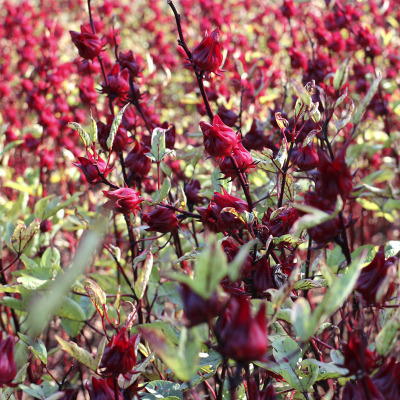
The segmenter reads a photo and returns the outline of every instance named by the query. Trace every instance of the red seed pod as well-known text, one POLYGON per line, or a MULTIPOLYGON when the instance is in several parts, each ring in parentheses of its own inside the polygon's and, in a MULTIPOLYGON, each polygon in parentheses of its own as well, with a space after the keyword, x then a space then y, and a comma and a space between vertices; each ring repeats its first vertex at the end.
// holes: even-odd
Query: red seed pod
MULTIPOLYGON (((241 143, 239 143, 232 149, 232 156, 235 161, 238 168, 241 173, 245 173, 250 169, 254 167, 253 159, 249 151, 245 149, 241 143)), ((232 179, 236 179, 238 177, 235 169, 230 158, 231 157, 224 157, 219 159, 219 167, 221 171, 224 175, 224 179, 228 177, 232 179)))

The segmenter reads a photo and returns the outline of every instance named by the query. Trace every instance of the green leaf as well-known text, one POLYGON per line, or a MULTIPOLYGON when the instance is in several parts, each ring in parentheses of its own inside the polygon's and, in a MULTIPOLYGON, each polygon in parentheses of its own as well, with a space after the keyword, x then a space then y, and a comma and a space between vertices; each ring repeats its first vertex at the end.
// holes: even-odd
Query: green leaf
POLYGON ((80 124, 75 122, 69 122, 68 125, 72 128, 77 131, 85 147, 89 147, 91 143, 91 139, 90 136, 80 124))
POLYGON ((61 306, 54 313, 62 318, 70 319, 71 320, 84 322, 86 319, 86 315, 82 308, 77 302, 72 299, 68 297, 65 297, 62 302, 61 306))
POLYGON ((95 120, 93 118, 91 112, 91 118, 90 135, 91 141, 92 143, 96 143, 98 140, 98 135, 97 124, 95 120))
POLYGON ((27 227, 22 223, 17 224, 11 239, 11 246, 13 247, 17 254, 21 254, 35 234, 39 229, 41 220, 37 218, 27 227))
POLYGON ((208 241, 206 244, 206 250, 200 254, 194 268, 194 280, 190 279, 187 275, 173 275, 177 278, 186 283, 199 295, 206 299, 210 298, 217 288, 221 279, 227 275, 228 271, 226 254, 224 252, 215 235, 209 234, 208 241))
POLYGON ((57 275, 56 279, 52 282, 51 286, 44 296, 36 300, 31 302, 28 317, 26 321, 30 337, 35 337, 39 335, 46 326, 51 317, 62 305, 65 299, 65 295, 75 282, 79 275, 84 271, 92 257, 95 253, 103 231, 106 229, 107 225, 100 219, 92 230, 86 232, 82 239, 78 250, 71 266, 65 269, 65 273, 57 275))
POLYGON ((152 200, 153 201, 148 204, 151 205, 155 205, 161 202, 166 199, 170 191, 171 187, 171 181, 167 178, 165 178, 163 183, 160 189, 154 193, 152 200))
POLYGON ((296 290, 308 290, 318 288, 326 287, 328 282, 324 279, 315 280, 307 279, 302 279, 304 280, 299 280, 296 284, 294 288, 296 290))
POLYGON ((366 95, 365 96, 361 101, 353 117, 353 123, 354 125, 358 124, 362 117, 367 107, 370 103, 373 97, 378 89, 382 76, 381 72, 377 71, 377 76, 372 83, 366 95))
POLYGON ((183 399, 182 391, 179 383, 170 382, 168 381, 156 380, 147 383, 145 387, 148 393, 142 394, 144 395, 140 397, 144 400, 152 400, 173 398, 177 398, 181 400, 183 399))
POLYGON ((335 90, 339 90, 346 82, 348 78, 349 70, 349 65, 350 57, 347 57, 339 66, 335 73, 333 81, 333 86, 335 90))
POLYGON ((283 242, 284 243, 289 244, 293 246, 297 246, 304 242, 304 240, 290 234, 285 234, 285 235, 278 237, 273 238, 273 242, 275 245, 283 242))
POLYGON ((301 233, 300 232, 306 229, 309 229, 315 226, 319 225, 332 219, 336 217, 343 208, 343 202, 340 196, 338 195, 335 209, 332 214, 327 213, 318 209, 314 207, 303 205, 298 204, 294 204, 293 206, 303 212, 308 213, 296 221, 292 229, 292 231, 301 233))
POLYGON ((19 388, 21 389, 26 393, 31 396, 38 399, 45 399, 49 397, 55 393, 58 389, 58 386, 47 381, 43 381, 40 385, 34 384, 29 385, 31 386, 27 386, 20 383, 19 388))
POLYGON ((267 172, 271 172, 274 173, 278 171, 278 167, 274 164, 273 159, 273 155, 272 150, 268 149, 265 149, 260 152, 253 150, 250 152, 252 156, 253 160, 257 167, 267 172))
POLYGON ((296 300, 292 309, 291 316, 291 321, 294 328, 296 334, 300 339, 307 338, 311 337, 313 333, 313 328, 311 324, 311 308, 308 302, 305 298, 301 297, 296 300))
POLYGON ((113 150, 112 149, 118 129, 122 120, 123 115, 126 109, 129 105, 131 103, 127 103, 118 113, 115 117, 112 124, 108 138, 106 143, 109 150, 113 150))
POLYGON ((106 304, 106 295, 101 286, 94 281, 88 278, 84 286, 84 287, 92 303, 95 307, 100 315, 101 316, 103 317, 104 313, 104 307, 106 304))
POLYGON ((43 218, 45 214, 46 207, 47 207, 51 199, 54 198, 54 195, 50 195, 50 196, 45 197, 36 202, 34 209, 34 214, 36 218, 38 218, 43 219, 43 218))
POLYGON ((308 361, 314 364, 319 367, 317 381, 338 378, 344 376, 348 374, 348 369, 339 367, 333 363, 326 363, 313 359, 308 359, 308 361))
POLYGON ((310 323, 310 327, 307 335, 301 338, 303 343, 306 343, 309 339, 317 330, 320 325, 330 316, 339 309, 352 292, 353 291, 360 273, 361 267, 364 261, 362 257, 361 259, 357 259, 351 263, 346 272, 341 277, 334 280, 327 291, 322 301, 313 312, 310 323))
POLYGON ((398 308, 396 312, 392 318, 388 320, 382 329, 378 334, 375 339, 376 349, 380 356, 387 356, 392 350, 396 344, 399 333, 400 327, 400 311, 398 308))
POLYGON ((27 336, 22 334, 23 333, 18 332, 18 335, 23 342, 29 346, 29 348, 35 356, 41 360, 46 366, 47 364, 47 350, 43 342, 40 338, 34 340, 27 336))
POLYGON ((137 281, 134 283, 134 287, 135 293, 138 299, 142 299, 144 295, 149 280, 153 265, 153 254, 149 251, 147 254, 144 264, 139 274, 137 281))
POLYGON ((386 247, 385 248, 385 258, 389 258, 394 256, 398 256, 400 252, 400 241, 389 241, 386 247))
POLYGON ((138 328, 148 342, 150 346, 162 360, 175 374, 177 379, 184 381, 189 381, 197 372, 199 361, 199 355, 201 344, 194 331, 183 328, 180 334, 178 346, 176 346, 158 331, 154 329, 145 326, 138 328))
POLYGON ((348 123, 350 121, 355 108, 354 103, 351 98, 346 105, 346 107, 340 118, 333 114, 334 123, 337 130, 338 131, 344 128, 348 123))
POLYGON ((95 358, 93 358, 91 354, 86 350, 80 347, 72 341, 68 342, 56 335, 55 337, 57 341, 60 345, 62 349, 68 353, 74 358, 78 361, 92 370, 96 372, 97 367, 97 363, 95 358))
POLYGON ((229 263, 228 267, 230 280, 234 282, 238 279, 244 262, 248 256, 250 249, 251 249, 258 244, 258 240, 257 239, 253 239, 244 245, 240 247, 239 251, 233 260, 229 263))
POLYGON ((45 215, 44 213, 43 220, 44 220, 48 219, 56 214, 59 210, 64 209, 76 201, 76 199, 83 193, 77 192, 76 192, 68 199, 67 200, 60 203, 61 197, 59 197, 55 198, 52 202, 50 202, 46 208, 45 215))

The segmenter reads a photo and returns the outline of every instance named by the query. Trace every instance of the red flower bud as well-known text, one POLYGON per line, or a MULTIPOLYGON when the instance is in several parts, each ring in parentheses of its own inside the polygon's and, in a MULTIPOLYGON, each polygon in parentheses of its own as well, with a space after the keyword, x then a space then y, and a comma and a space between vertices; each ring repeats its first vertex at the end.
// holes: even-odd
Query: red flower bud
POLYGON ((129 339, 126 327, 123 327, 117 335, 113 335, 106 347, 101 361, 100 368, 105 370, 102 372, 106 375, 112 375, 113 377, 117 377, 121 374, 125 374, 132 371, 133 368, 136 363, 136 357, 135 348, 138 335, 134 335, 129 339))
POLYGON ((385 254, 384 247, 382 244, 371 263, 363 268, 358 279, 356 288, 362 295, 365 301, 370 305, 377 305, 385 302, 391 297, 395 289, 394 280, 396 273, 396 266, 398 259, 395 257, 391 257, 385 260, 385 254))
POLYGON ((238 138, 236 133, 229 127, 224 124, 223 123, 218 115, 215 115, 213 121, 213 125, 205 122, 200 122, 200 126, 202 131, 204 135, 204 145, 207 152, 212 156, 217 157, 230 156, 233 149, 235 147, 238 145, 238 138))
POLYGON ((14 339, 10 336, 3 340, 3 332, 0 332, 0 388, 6 385, 10 385, 15 377, 17 372, 16 364, 14 360, 14 339))
POLYGON ((98 156, 97 162, 88 152, 88 158, 81 157, 77 157, 80 163, 74 163, 74 165, 78 167, 82 172, 86 178, 87 182, 94 185, 102 181, 99 172, 105 177, 109 174, 113 167, 107 166, 106 162, 99 157, 98 156))
POLYGON ((145 231, 153 231, 157 232, 162 233, 176 232, 178 228, 178 220, 176 216, 174 211, 169 209, 165 207, 160 207, 148 214, 143 214, 143 222, 149 226, 145 231))
POLYGON ((193 64, 201 70, 208 72, 213 72, 218 74, 220 72, 219 68, 221 65, 223 60, 223 56, 221 50, 221 46, 219 40, 219 32, 217 28, 210 35, 206 34, 203 40, 194 48, 192 52, 192 56, 193 64))
POLYGON ((102 50, 103 46, 102 42, 97 35, 93 34, 90 28, 81 25, 81 33, 73 31, 69 31, 72 41, 77 48, 80 56, 85 59, 91 60, 99 56, 102 50))
POLYGON ((383 396, 383 394, 378 390, 369 376, 365 376, 367 377, 358 380, 357 384, 352 383, 348 382, 345 387, 341 399, 344 400, 366 400, 366 390, 368 393, 368 398, 371 400, 385 400, 390 399, 383 396))
POLYGON ((141 194, 132 189, 128 188, 120 188, 113 191, 102 191, 109 200, 108 202, 104 204, 104 207, 112 210, 118 212, 125 214, 133 213, 135 216, 135 211, 139 209, 139 205, 144 199, 138 195, 141 194))
POLYGON ((228 306, 217 322, 215 332, 218 342, 218 352, 237 361, 246 362, 260 360, 263 358, 268 346, 265 315, 265 303, 262 304, 256 316, 252 317, 250 302, 244 296, 232 297, 228 306))

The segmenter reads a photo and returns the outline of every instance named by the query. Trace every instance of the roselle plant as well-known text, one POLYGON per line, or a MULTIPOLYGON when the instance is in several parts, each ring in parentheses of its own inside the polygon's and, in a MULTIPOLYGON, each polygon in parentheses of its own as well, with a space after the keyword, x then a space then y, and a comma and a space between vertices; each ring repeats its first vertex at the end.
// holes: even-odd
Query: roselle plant
POLYGON ((395 2, 363 1, 356 3, 341 1, 222 2, 94 0, 67 2, 5 2, 0 14, 1 54, 0 218, 0 398, 77 399, 266 399, 400 399, 398 341, 400 324, 399 275, 399 74, 400 61, 398 25, 400 6, 395 2))

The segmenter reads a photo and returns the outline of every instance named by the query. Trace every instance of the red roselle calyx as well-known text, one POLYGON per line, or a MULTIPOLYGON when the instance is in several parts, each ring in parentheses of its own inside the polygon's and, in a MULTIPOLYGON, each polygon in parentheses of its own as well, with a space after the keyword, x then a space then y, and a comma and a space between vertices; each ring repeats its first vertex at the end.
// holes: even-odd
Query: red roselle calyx
POLYGON ((209 299, 206 299, 201 296, 193 291, 187 284, 181 283, 179 290, 183 303, 185 316, 188 322, 188 325, 192 327, 199 324, 209 322, 220 313, 222 309, 222 305, 218 298, 218 296, 216 292, 213 293, 209 299))
POLYGON ((85 384, 87 391, 88 389, 89 395, 91 400, 123 400, 123 395, 118 389, 118 399, 115 398, 114 388, 114 384, 113 379, 110 378, 106 380, 102 379, 98 379, 93 377, 92 380, 92 386, 87 383, 85 384))
POLYGON ((85 59, 92 60, 100 55, 103 47, 102 41, 98 37, 97 35, 92 32, 90 28, 82 25, 81 28, 81 33, 73 31, 69 31, 72 41, 77 48, 80 56, 85 59))
POLYGON ((200 126, 204 136, 204 146, 206 150, 210 155, 214 157, 218 157, 231 156, 232 151, 239 143, 238 137, 236 133, 229 127, 224 124, 219 116, 215 115, 213 119, 213 125, 205 122, 200 122, 200 126))
POLYGON ((217 74, 220 72, 219 68, 221 65, 223 60, 223 56, 221 50, 221 46, 219 40, 220 37, 218 29, 215 29, 210 35, 206 34, 203 40, 193 49, 192 54, 192 60, 194 65, 202 71, 209 72, 213 72, 217 74))
POLYGON ((175 233, 178 229, 178 220, 173 210, 164 207, 160 207, 148 214, 143 214, 143 222, 149 226, 146 229, 146 231, 153 231, 161 233, 168 233, 170 232, 175 233))
POLYGON ((94 185, 102 181, 101 174, 105 179, 113 168, 113 167, 107 166, 107 163, 99 157, 95 160, 92 155, 88 152, 88 158, 82 157, 77 157, 80 163, 74 163, 74 165, 80 169, 86 178, 87 182, 94 185))
MULTIPOLYGON (((235 161, 239 171, 242 173, 244 173, 255 166, 251 155, 248 150, 246 150, 240 142, 232 150, 232 157, 235 161)), ((224 178, 231 178, 232 180, 238 178, 237 173, 230 158, 231 157, 224 157, 220 158, 218 164, 221 171, 224 175, 224 178)))
POLYGON ((15 377, 17 372, 17 368, 14 359, 14 339, 10 336, 3 340, 3 332, 0 332, 0 388, 6 385, 10 385, 15 377))
POLYGON ((112 210, 118 212, 125 214, 133 213, 135 215, 136 210, 139 210, 139 205, 144 199, 140 195, 140 193, 132 189, 128 188, 121 188, 116 190, 110 191, 102 191, 109 200, 108 202, 104 204, 104 207, 112 210))
POLYGON ((100 366, 100 370, 104 368, 103 375, 110 375, 117 377, 121 374, 125 374, 132 371, 133 368, 136 363, 136 354, 135 349, 139 335, 135 335, 130 338, 128 336, 128 332, 124 326, 117 335, 113 335, 110 341, 107 345, 104 352, 100 366))
POLYGON ((388 300, 394 292, 395 288, 394 280, 396 275, 396 265, 398 260, 397 257, 391 257, 385 260, 385 252, 383 244, 379 249, 371 263, 363 268, 358 279, 356 288, 368 305, 378 305, 388 300))
POLYGON ((218 342, 218 351, 222 354, 235 360, 241 362, 248 362, 258 360, 262 360, 268 347, 265 312, 265 303, 262 304, 256 316, 252 317, 250 302, 243 296, 236 296, 231 298, 229 304, 222 315, 216 323, 215 332, 218 342))
POLYGON ((118 98, 122 100, 125 100, 128 94, 130 88, 129 83, 129 70, 125 67, 121 72, 120 64, 116 63, 111 70, 107 75, 107 82, 103 81, 102 85, 101 93, 109 95, 113 99, 118 98))
POLYGON ((131 170, 135 177, 146 178, 151 168, 151 162, 149 158, 144 154, 150 152, 150 147, 144 146, 136 140, 134 147, 130 152, 126 158, 125 165, 131 170))

